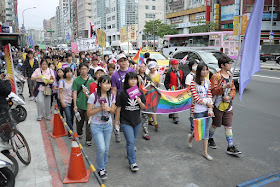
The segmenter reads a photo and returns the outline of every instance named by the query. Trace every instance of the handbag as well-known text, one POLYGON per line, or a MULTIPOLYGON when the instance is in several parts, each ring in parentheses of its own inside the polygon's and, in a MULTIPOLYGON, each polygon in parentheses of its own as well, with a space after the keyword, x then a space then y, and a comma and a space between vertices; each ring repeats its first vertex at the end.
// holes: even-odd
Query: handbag
POLYGON ((46 86, 44 90, 44 95, 52 95, 52 89, 51 88, 46 86))

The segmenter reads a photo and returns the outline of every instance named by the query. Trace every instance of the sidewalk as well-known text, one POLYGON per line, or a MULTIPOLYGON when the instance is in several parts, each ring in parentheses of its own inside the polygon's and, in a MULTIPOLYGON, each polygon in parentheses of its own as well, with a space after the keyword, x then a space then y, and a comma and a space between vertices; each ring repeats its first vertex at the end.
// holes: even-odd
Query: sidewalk
POLYGON ((26 108, 28 114, 26 120, 23 122, 18 124, 18 127, 26 139, 30 148, 31 152, 31 163, 27 166, 21 163, 19 159, 15 156, 18 161, 19 167, 19 171, 16 177, 16 187, 32 186, 33 187, 50 187, 52 186, 51 181, 52 181, 47 161, 45 149, 42 136, 40 124, 37 120, 37 112, 36 103, 33 101, 29 101, 29 97, 28 88, 26 82, 24 89, 24 96, 26 104, 24 107, 26 108))
POLYGON ((280 65, 275 62, 276 61, 271 61, 263 62, 261 61, 260 65, 261 63, 261 69, 272 70, 276 70, 280 71, 280 65))

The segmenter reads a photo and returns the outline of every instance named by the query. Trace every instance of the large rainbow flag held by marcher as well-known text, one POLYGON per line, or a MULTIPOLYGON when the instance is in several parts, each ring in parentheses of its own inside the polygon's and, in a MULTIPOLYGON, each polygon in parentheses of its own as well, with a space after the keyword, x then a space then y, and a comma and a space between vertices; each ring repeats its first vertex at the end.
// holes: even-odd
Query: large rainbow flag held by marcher
POLYGON ((199 141, 205 138, 206 130, 207 119, 208 120, 210 120, 209 117, 205 117, 207 118, 201 118, 193 119, 194 125, 194 133, 195 141, 199 141))
POLYGON ((142 65, 140 64, 144 63, 144 57, 142 53, 141 52, 141 46, 140 48, 136 55, 135 54, 135 58, 134 56, 132 60, 138 64, 138 65, 142 65))
POLYGON ((173 91, 169 91, 161 90, 150 85, 151 86, 149 86, 145 88, 141 88, 141 90, 145 93, 146 97, 146 109, 142 112, 146 113, 165 114, 167 114, 181 112, 190 109, 191 103, 191 93, 189 89, 189 88, 181 90, 173 91))

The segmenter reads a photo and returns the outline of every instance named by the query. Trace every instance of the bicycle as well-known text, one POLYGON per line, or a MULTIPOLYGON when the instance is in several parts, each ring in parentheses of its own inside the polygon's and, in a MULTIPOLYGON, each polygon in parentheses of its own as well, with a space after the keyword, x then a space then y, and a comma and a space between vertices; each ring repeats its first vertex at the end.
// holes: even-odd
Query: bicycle
POLYGON ((9 115, 9 114, 8 110, 7 112, 3 113, 0 114, 1 119, 0 126, 0 136, 3 142, 8 142, 11 146, 13 150, 14 151, 21 162, 26 165, 29 165, 31 161, 31 154, 29 146, 25 138, 22 133, 18 130, 17 125, 16 123, 12 121, 9 115))

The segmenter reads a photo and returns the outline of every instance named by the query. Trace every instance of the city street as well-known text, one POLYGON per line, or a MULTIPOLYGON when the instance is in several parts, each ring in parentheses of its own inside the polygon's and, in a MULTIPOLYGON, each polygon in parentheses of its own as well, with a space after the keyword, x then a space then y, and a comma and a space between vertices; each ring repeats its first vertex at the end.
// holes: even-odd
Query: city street
MULTIPOLYGON (((116 143, 113 134, 111 141, 108 166, 106 169, 109 175, 104 185, 114 187, 171 186, 189 187, 192 186, 233 186, 279 170, 280 166, 280 145, 279 128, 280 114, 279 110, 280 102, 279 98, 280 88, 280 71, 263 70, 255 75, 246 89, 243 96, 243 100, 239 101, 238 92, 234 101, 233 137, 234 143, 242 153, 239 157, 229 156, 226 152, 227 144, 223 128, 218 129, 214 137, 219 148, 215 150, 209 148, 209 153, 215 160, 209 161, 202 157, 202 142, 194 142, 192 150, 187 147, 186 142, 190 124, 188 119, 189 115, 189 111, 180 113, 180 121, 179 125, 174 125, 167 115, 159 115, 159 124, 160 128, 158 132, 150 125, 149 130, 151 139, 148 141, 142 138, 142 132, 140 132, 136 143, 137 149, 136 157, 140 170, 134 174, 130 171, 126 155, 125 140, 123 134, 121 143, 116 143)), ((27 139, 32 151, 32 160, 30 166, 24 166, 20 163, 19 173, 16 179, 16 186, 62 186, 62 182, 67 172, 71 149, 71 140, 66 136, 62 138, 53 139, 46 133, 51 131, 51 124, 47 122, 47 132, 44 128, 45 124, 44 120, 40 123, 36 121, 36 107, 35 103, 28 100, 27 93, 27 84, 25 90, 25 96, 27 104, 28 116, 27 120, 23 123, 19 125, 21 130, 27 139)), ((85 138, 82 143, 91 161, 95 164, 95 145, 92 139, 93 146, 89 147, 85 146, 85 138)), ((88 183, 83 184, 75 184, 78 186, 98 186, 98 182, 92 173, 88 183)), ((75 186, 75 185, 63 185, 66 186, 75 186)))

